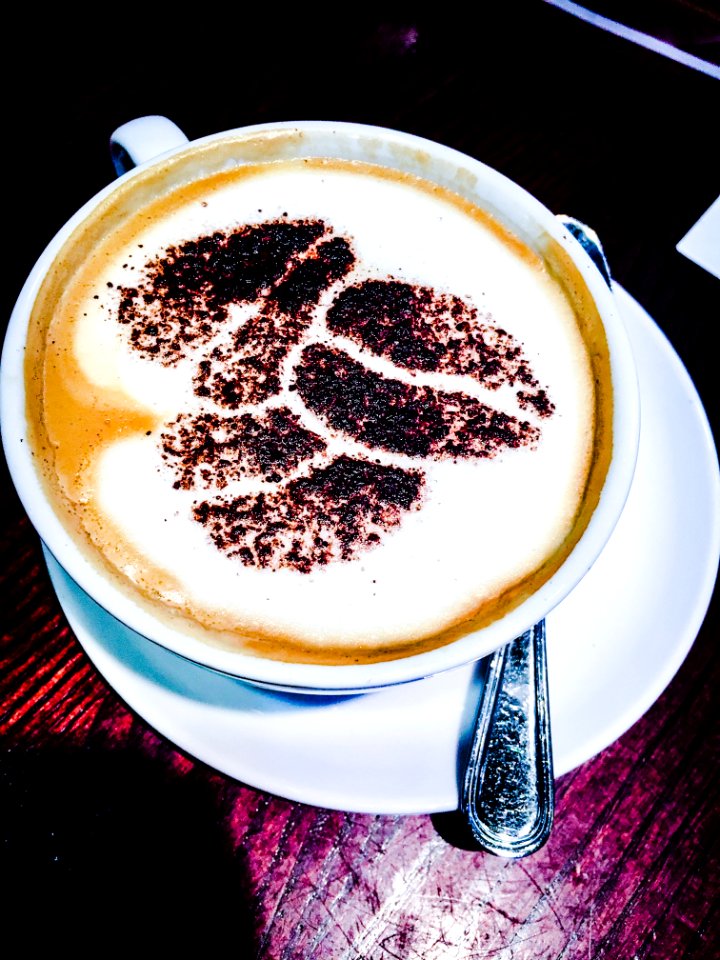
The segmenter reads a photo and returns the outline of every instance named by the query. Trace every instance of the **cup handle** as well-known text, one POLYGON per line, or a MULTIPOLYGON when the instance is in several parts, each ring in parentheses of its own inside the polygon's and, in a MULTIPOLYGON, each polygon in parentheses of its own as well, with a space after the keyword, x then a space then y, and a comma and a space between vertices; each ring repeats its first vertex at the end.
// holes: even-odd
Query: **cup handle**
POLYGON ((165 116, 149 115, 132 120, 118 127, 110 136, 110 153, 117 177, 122 175, 134 167, 188 142, 188 138, 176 124, 165 116))

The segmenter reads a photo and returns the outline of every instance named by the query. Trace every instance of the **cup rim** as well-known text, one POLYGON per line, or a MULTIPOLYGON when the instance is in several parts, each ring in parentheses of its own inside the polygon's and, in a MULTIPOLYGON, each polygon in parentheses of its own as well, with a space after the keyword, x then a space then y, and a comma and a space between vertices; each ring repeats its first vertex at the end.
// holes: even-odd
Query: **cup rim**
POLYGON ((191 140, 138 165, 97 192, 60 228, 39 257, 23 285, 10 318, 0 360, 0 429, 10 474, 27 515, 47 549, 81 589, 131 630, 188 660, 227 675, 273 689, 299 693, 359 693, 420 679, 478 660, 540 621, 579 583, 601 553, 620 516, 631 487, 639 442, 640 419, 638 379, 629 338, 611 290, 585 250, 552 212, 524 188, 484 162, 445 145, 400 130, 345 121, 274 121, 226 130, 191 140), (599 501, 585 531, 558 570, 528 598, 493 623, 439 647, 416 654, 373 663, 332 665, 286 662, 216 647, 173 629, 133 601, 94 566, 75 543, 48 501, 27 439, 24 370, 24 343, 32 307, 44 276, 65 241, 97 205, 127 181, 169 158, 219 140, 246 137, 275 130, 286 132, 295 129, 307 133, 333 134, 336 130, 361 138, 369 136, 407 148, 424 149, 479 176, 483 184, 491 183, 502 198, 521 205, 572 258, 601 314, 610 352, 613 396, 612 428, 614 451, 599 501))

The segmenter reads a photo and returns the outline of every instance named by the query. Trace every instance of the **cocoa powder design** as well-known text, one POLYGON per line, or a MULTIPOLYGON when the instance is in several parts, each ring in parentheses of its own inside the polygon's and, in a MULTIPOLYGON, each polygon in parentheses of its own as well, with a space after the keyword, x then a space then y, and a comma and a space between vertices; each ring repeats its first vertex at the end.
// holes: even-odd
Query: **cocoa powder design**
POLYGON ((191 362, 193 390, 204 406, 201 413, 182 412, 161 431, 160 449, 176 488, 198 491, 191 516, 204 527, 219 550, 247 565, 308 573, 331 562, 354 559, 373 547, 410 512, 422 508, 425 485, 423 462, 429 459, 491 458, 506 450, 538 443, 541 422, 555 411, 546 389, 538 383, 518 341, 460 298, 388 277, 348 282, 357 261, 349 238, 336 235, 324 221, 281 218, 195 238, 148 260, 134 285, 120 288, 116 317, 132 349, 152 362, 173 366, 186 359, 191 362), (378 373, 348 354, 342 339, 406 372, 470 376, 489 390, 511 386, 520 408, 536 420, 521 419, 481 402, 460 389, 449 391, 378 373), (282 390, 294 391, 304 407, 326 425, 328 437, 321 436, 288 407, 282 390), (333 294, 324 318, 326 335, 320 343, 309 334, 322 297, 333 294), (348 437, 368 453, 327 454, 329 437, 348 437), (222 493, 231 483, 258 477, 265 487, 248 494, 222 493), (375 449, 416 460, 411 467, 385 465, 372 456, 375 449), (233 329, 232 304, 251 309, 249 318, 233 329), (301 353, 293 371, 288 369, 289 355, 297 346, 301 353))

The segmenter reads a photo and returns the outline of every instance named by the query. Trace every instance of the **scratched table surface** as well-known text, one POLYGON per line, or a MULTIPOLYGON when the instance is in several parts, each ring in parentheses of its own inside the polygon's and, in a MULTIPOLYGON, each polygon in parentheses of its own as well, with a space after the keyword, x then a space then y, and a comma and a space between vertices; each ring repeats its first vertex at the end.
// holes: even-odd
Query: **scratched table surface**
MULTIPOLYGON (((490 855, 468 844, 451 811, 396 814, 346 811, 292 801, 226 775, 178 747, 135 712, 94 666, 57 600, 38 541, 3 465, 2 632, 0 683, 0 864, 6 891, 0 899, 3 934, 17 927, 27 948, 46 937, 76 952, 134 945, 224 947, 240 958, 342 960, 400 958, 709 958, 718 956, 718 687, 720 683, 720 626, 716 593, 684 661, 657 699, 617 740, 557 779, 555 821, 550 839, 540 851, 517 862, 490 855)), ((192 138, 241 125, 280 119, 343 119, 393 127, 446 143, 495 167, 534 193, 551 209, 591 224, 600 235, 615 278, 647 311, 681 357, 717 432, 717 328, 720 317, 720 280, 676 251, 676 245, 720 191, 717 143, 720 81, 698 63, 717 66, 720 17, 710 4, 595 4, 593 10, 687 53, 675 58, 538 0, 472 20, 439 8, 434 15, 389 19, 366 13, 285 16, 276 11, 189 18, 136 11, 124 21, 76 37, 65 20, 47 26, 43 40, 19 30, 21 63, 5 76, 6 188, 5 319, 35 258, 68 216, 114 176, 106 143, 112 130, 135 116, 154 113, 170 116, 192 138)))

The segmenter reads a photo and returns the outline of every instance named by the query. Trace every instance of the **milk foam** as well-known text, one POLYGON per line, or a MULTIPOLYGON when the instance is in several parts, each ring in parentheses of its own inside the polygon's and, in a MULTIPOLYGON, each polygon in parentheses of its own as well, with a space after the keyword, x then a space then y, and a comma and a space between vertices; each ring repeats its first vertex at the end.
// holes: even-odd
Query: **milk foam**
MULTIPOLYGON (((73 481, 78 518, 101 551, 107 529, 113 530, 113 561, 130 580, 174 607, 192 612, 203 624, 235 629, 241 636, 288 637, 311 648, 400 647, 413 638, 431 636, 468 617, 537 571, 571 534, 582 498, 593 450, 594 392, 590 360, 571 304, 539 258, 509 241, 483 217, 426 185, 336 164, 291 163, 269 164, 237 178, 219 176, 155 221, 138 216, 119 247, 96 250, 51 326, 48 339, 72 344, 68 378, 77 396, 100 398, 145 415, 142 425, 88 446, 74 462, 80 476, 73 481), (250 566, 219 550, 191 512, 195 501, 221 492, 178 489, 157 439, 178 413, 227 412, 195 392, 192 378, 198 353, 166 366, 134 351, 115 318, 121 289, 135 282, 147 260, 188 239, 278 218, 323 220, 335 235, 349 238, 357 259, 352 272, 325 291, 300 344, 291 349, 282 372, 282 392, 257 405, 236 410, 257 413, 284 404, 327 443, 327 450, 296 470, 298 477, 342 454, 422 472, 425 478, 421 501, 374 545, 351 560, 334 561, 306 572, 250 566), (303 345, 318 342, 339 348, 374 372, 404 383, 463 393, 540 427, 539 442, 486 459, 425 459, 367 446, 329 427, 290 389, 303 345), (543 421, 519 407, 514 389, 489 390, 472 377, 404 369, 325 328, 325 311, 341 289, 367 279, 388 277, 455 295, 476 308, 480 319, 514 335, 539 383, 546 387, 556 411, 543 421)), ((221 495, 228 497, 276 489, 265 477, 233 479, 221 495)), ((48 432, 61 450, 64 428, 49 410, 48 432)), ((239 327, 250 308, 231 307, 228 327, 239 327)), ((201 352, 228 337, 224 327, 201 352)))

